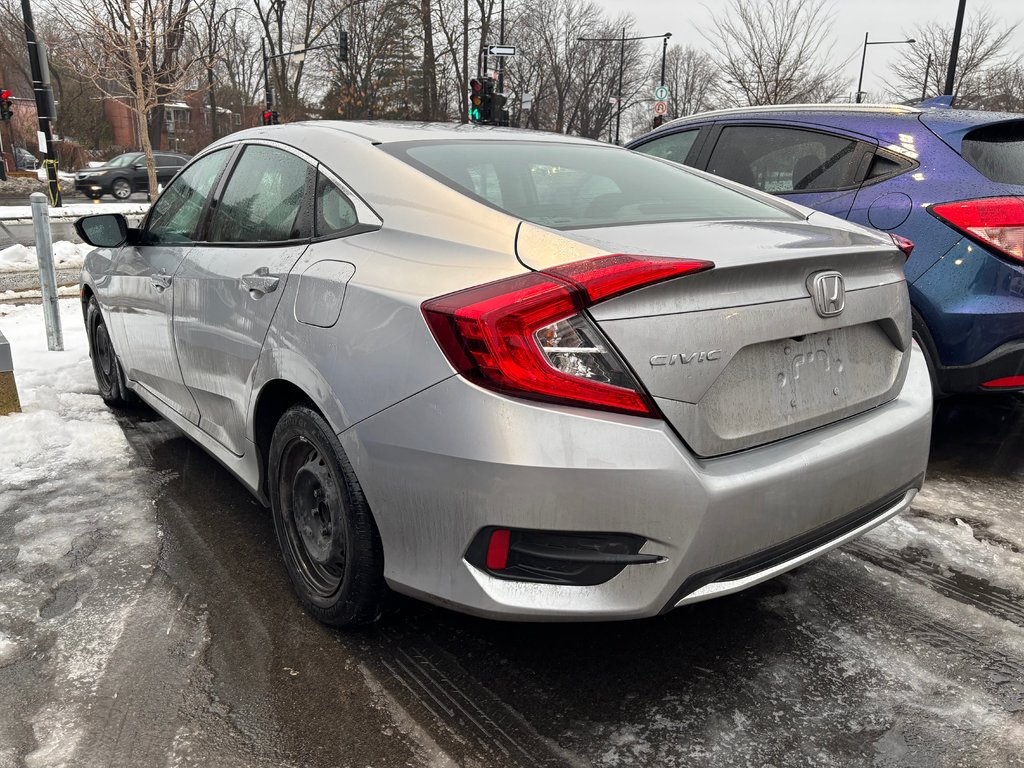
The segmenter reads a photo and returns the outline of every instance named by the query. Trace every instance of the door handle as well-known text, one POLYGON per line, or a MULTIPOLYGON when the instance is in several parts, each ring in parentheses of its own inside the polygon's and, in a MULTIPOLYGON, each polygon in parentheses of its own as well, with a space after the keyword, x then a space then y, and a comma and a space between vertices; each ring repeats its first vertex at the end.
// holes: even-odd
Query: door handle
POLYGON ((252 298, 257 299, 266 294, 274 292, 278 287, 280 282, 280 278, 269 274, 269 270, 266 266, 257 268, 253 273, 246 274, 241 277, 239 282, 242 289, 247 290, 252 298))
POLYGON ((158 293, 162 293, 166 288, 170 287, 172 280, 172 276, 162 273, 150 276, 150 282, 153 287, 158 293))

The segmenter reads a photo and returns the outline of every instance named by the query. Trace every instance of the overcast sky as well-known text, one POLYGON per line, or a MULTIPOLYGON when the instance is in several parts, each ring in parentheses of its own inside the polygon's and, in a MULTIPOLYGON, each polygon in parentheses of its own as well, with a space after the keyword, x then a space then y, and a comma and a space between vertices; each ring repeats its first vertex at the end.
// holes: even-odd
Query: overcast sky
MULTIPOLYGON (((958 0, 835 0, 833 4, 835 20, 833 31, 836 46, 835 55, 842 60, 849 58, 846 73, 851 81, 850 93, 856 88, 864 33, 869 32, 871 39, 906 39, 915 24, 932 19, 952 26, 955 19, 958 0)), ((709 48, 697 29, 709 29, 710 10, 725 4, 723 0, 596 0, 613 15, 626 11, 634 15, 643 34, 673 33, 671 42, 709 48)), ((900 46, 872 46, 868 49, 863 89, 872 93, 882 92, 888 64, 898 56, 900 46)), ((1010 24, 1024 19, 1024 2, 1020 0, 967 0, 967 19, 971 16, 972 9, 987 7, 997 18, 1010 24)), ((1024 55, 1024 30, 1018 29, 1014 38, 1016 55, 1024 55)))

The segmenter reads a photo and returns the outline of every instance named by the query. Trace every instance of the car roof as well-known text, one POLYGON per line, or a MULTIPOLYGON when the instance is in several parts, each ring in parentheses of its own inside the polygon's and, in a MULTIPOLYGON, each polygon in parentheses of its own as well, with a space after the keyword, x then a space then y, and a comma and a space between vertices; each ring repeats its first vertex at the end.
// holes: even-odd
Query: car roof
POLYGON ((475 140, 514 140, 519 141, 554 142, 608 146, 601 142, 559 133, 468 124, 390 121, 324 121, 318 120, 290 124, 294 126, 313 126, 333 130, 366 140, 376 144, 385 144, 408 141, 435 142, 475 140))

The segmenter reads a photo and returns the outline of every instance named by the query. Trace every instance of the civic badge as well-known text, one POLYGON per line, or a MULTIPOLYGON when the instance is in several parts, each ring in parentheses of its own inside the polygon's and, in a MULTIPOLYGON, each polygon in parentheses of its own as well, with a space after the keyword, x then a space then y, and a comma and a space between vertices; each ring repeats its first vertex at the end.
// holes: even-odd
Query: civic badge
POLYGON ((808 286, 815 309, 820 317, 830 317, 838 315, 845 309, 845 290, 843 276, 837 271, 823 271, 812 275, 808 280, 808 286))

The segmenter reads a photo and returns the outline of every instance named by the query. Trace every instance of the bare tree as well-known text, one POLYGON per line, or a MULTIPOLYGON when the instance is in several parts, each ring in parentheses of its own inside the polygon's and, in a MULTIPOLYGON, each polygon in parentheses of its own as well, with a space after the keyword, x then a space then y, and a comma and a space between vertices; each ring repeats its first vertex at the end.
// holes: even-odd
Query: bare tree
POLYGON ((713 17, 709 36, 716 61, 722 72, 721 94, 726 101, 749 105, 788 103, 832 100, 845 90, 846 81, 840 74, 850 59, 839 60, 835 57, 832 35, 833 17, 830 7, 824 0, 728 0, 713 17))
MULTIPOLYGON (((1007 56, 1013 34, 1020 22, 1010 25, 999 23, 989 10, 981 10, 971 16, 964 28, 958 58, 953 93, 957 105, 962 107, 981 106, 985 99, 989 73, 1001 67, 1007 56)), ((887 93, 899 101, 917 100, 923 93, 928 97, 943 93, 952 41, 952 25, 942 25, 935 21, 915 26, 908 36, 917 40, 913 45, 904 47, 899 58, 892 67, 892 75, 886 82, 887 93)))
POLYGON ((163 124, 163 104, 166 96, 180 92, 184 87, 191 63, 180 58, 190 14, 194 12, 202 0, 57 0, 56 5, 68 36, 76 41, 83 71, 88 75, 99 91, 108 97, 122 101, 135 117, 141 148, 145 155, 148 169, 150 197, 156 194, 157 182, 153 150, 163 124))
POLYGON ((670 116, 675 117, 685 116, 715 108, 715 95, 721 85, 719 69, 710 54, 688 45, 684 47, 676 45, 669 47, 666 58, 666 84, 670 89, 670 116))

